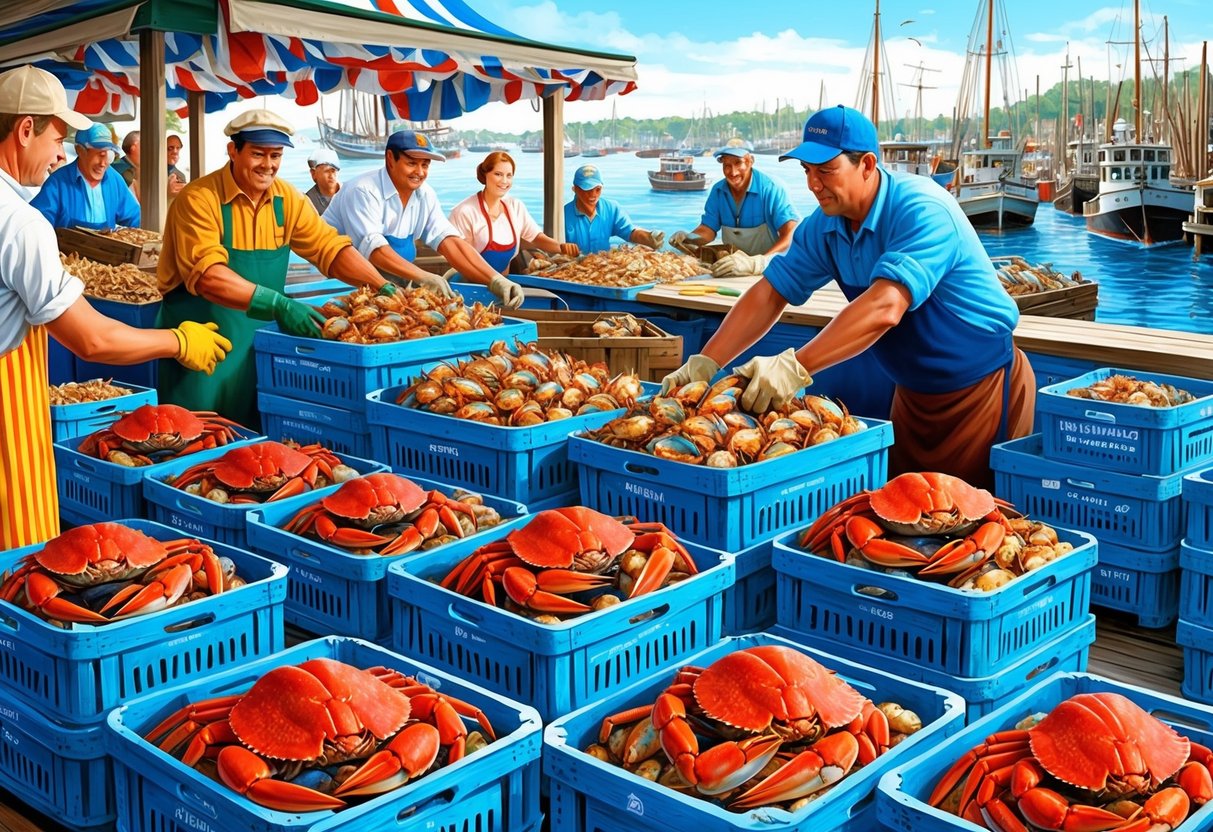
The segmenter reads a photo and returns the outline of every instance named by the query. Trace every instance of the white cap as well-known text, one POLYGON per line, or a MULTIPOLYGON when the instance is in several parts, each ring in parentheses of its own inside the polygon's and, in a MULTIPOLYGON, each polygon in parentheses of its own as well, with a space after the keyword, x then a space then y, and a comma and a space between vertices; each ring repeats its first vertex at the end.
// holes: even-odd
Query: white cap
POLYGON ((308 159, 309 168, 314 169, 321 166, 326 165, 330 166, 337 170, 340 170, 340 163, 337 155, 332 149, 322 147, 314 150, 308 159))
POLYGON ((275 113, 267 109, 256 109, 241 114, 232 119, 224 129, 225 136, 242 138, 252 144, 257 145, 294 147, 290 137, 294 131, 291 125, 275 113))
POLYGON ((25 65, 0 74, 0 112, 16 115, 47 115, 59 118, 74 130, 84 130, 92 126, 92 120, 74 111, 68 106, 65 89, 59 79, 47 71, 31 65, 25 65))

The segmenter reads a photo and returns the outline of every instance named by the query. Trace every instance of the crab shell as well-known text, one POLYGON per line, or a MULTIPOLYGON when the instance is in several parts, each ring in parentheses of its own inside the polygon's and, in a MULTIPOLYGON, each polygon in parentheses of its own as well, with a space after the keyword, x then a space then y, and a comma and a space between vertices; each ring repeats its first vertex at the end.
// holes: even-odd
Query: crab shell
POLYGON ((179 406, 170 404, 155 405, 145 404, 112 424, 109 429, 124 441, 138 443, 159 435, 179 436, 190 441, 201 436, 204 430, 204 423, 191 411, 179 406))
POLYGON ((268 490, 276 488, 285 480, 299 475, 312 461, 308 455, 275 441, 268 441, 232 449, 215 462, 211 470, 212 475, 231 488, 268 490))
POLYGON ((1107 791, 1111 794, 1147 794, 1173 775, 1190 757, 1190 741, 1122 695, 1109 692, 1077 694, 1060 703, 1039 723, 1031 729, 1029 737, 1032 753, 1047 771, 1064 782, 1093 791, 1107 791))
POLYGON ((965 534, 971 525, 995 510, 996 504, 993 497, 987 490, 974 487, 963 480, 949 475, 931 472, 922 473, 912 472, 899 475, 882 487, 871 492, 869 498, 870 507, 891 531, 908 536, 940 533, 965 534), (939 529, 937 520, 940 516, 951 514, 956 519, 939 529))
POLYGON ((636 541, 636 535, 632 530, 614 518, 586 507, 576 506, 541 511, 526 525, 510 533, 507 538, 514 553, 523 561, 533 566, 566 568, 582 561, 606 566, 636 541))
POLYGON ((323 507, 333 514, 353 520, 376 519, 378 523, 390 520, 378 519, 378 515, 392 515, 399 519, 423 506, 429 498, 428 492, 407 478, 391 473, 383 472, 347 481, 339 489, 321 500, 323 507))
POLYGON ((73 528, 48 541, 34 556, 38 564, 67 582, 77 585, 88 585, 94 582, 89 571, 102 573, 104 581, 121 579, 154 565, 165 558, 166 551, 162 543, 137 530, 115 523, 105 522, 73 528))

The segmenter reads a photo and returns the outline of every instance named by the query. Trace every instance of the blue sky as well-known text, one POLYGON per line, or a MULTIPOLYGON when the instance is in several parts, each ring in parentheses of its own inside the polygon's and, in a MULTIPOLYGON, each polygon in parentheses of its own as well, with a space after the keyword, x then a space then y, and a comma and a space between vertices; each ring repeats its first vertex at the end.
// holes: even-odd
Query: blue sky
MULTIPOLYGON (((657 0, 466 0, 474 9, 520 35, 545 42, 636 55, 640 89, 617 100, 618 114, 646 117, 670 114, 688 115, 706 105, 716 112, 773 106, 776 96, 802 109, 816 105, 824 82, 826 104, 854 104, 872 26, 874 2, 848 4, 849 14, 838 14, 833 5, 816 0, 805 3, 760 1, 743 4, 721 0, 674 3, 657 0)), ((1038 74, 1042 91, 1059 82, 1068 45, 1072 66, 1080 59, 1084 75, 1117 81, 1127 72, 1131 84, 1131 49, 1119 45, 1109 58, 1108 40, 1126 41, 1131 36, 1132 6, 1130 0, 1008 0, 1007 25, 1014 48, 1018 95, 1034 90, 1038 74)), ((977 0, 882 0, 881 9, 886 51, 899 113, 910 114, 915 106, 914 65, 939 71, 923 73, 923 108, 925 115, 950 113, 956 101, 968 37, 977 11, 977 0)), ((1161 58, 1162 15, 1169 16, 1172 68, 1199 65, 1201 39, 1213 36, 1213 27, 1198 0, 1168 0, 1164 3, 1142 2, 1143 34, 1156 40, 1157 57, 1161 58)), ((508 129, 537 129, 539 119, 525 107, 487 107, 460 120, 460 127, 498 126, 508 129)), ((610 117, 611 101, 574 103, 566 107, 566 121, 591 120, 610 117)))

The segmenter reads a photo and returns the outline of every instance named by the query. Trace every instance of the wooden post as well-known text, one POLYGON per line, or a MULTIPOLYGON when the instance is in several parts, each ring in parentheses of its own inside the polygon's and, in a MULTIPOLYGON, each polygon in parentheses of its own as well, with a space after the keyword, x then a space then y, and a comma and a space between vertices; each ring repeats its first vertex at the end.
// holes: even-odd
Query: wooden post
POLYGON ((543 99, 543 133, 544 149, 543 160, 544 182, 544 230, 547 235, 559 241, 564 241, 563 213, 564 195, 563 191, 564 149, 564 91, 562 87, 543 99))
POLYGON ((205 111, 205 94, 201 92, 189 92, 188 97, 189 120, 190 164, 191 179, 195 179, 207 173, 205 169, 205 145, 204 141, 205 111))
POLYGON ((144 29, 139 32, 140 52, 140 105, 141 163, 139 167, 139 187, 141 202, 141 224, 143 228, 156 231, 163 230, 167 207, 166 179, 167 173, 165 114, 166 102, 164 32, 144 29))

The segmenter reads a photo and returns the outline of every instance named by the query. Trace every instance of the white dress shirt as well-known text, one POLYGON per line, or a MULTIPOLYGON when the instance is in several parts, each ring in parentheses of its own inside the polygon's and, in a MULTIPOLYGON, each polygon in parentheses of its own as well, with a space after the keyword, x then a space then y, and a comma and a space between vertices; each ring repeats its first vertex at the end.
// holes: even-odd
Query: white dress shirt
POLYGON ((419 240, 434 250, 447 237, 460 235, 444 214, 436 194, 428 183, 423 183, 410 197, 406 205, 402 203, 385 167, 360 175, 342 186, 323 214, 323 218, 341 233, 349 236, 357 250, 366 258, 375 250, 389 244, 386 236, 419 240))

